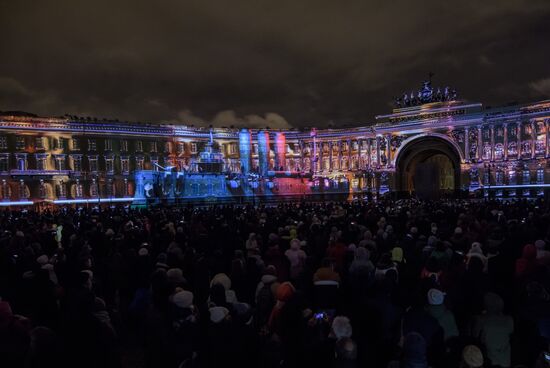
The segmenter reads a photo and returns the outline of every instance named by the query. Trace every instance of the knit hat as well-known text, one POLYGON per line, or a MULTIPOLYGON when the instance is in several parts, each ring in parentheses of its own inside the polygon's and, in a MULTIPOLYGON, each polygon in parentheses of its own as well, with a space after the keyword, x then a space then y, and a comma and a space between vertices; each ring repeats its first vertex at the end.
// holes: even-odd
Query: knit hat
POLYGON ((216 284, 221 284, 224 288, 226 290, 230 290, 231 288, 231 281, 229 277, 224 273, 217 273, 213 278, 210 284, 212 286, 216 284))
POLYGON ((463 232, 462 228, 460 227, 456 227, 454 231, 454 233, 458 235, 458 234, 462 234, 463 232))
POLYGON ((468 365, 468 367, 475 368, 482 367, 484 363, 483 356, 481 350, 477 346, 473 345, 467 345, 463 350, 462 356, 464 363, 468 365))
POLYGON ((36 259, 37 263, 43 266, 49 262, 49 259, 47 255, 41 255, 36 259))
POLYGON ((167 271, 167 276, 168 282, 173 283, 181 283, 186 281, 184 277, 183 278, 183 273, 181 269, 177 268, 172 268, 167 271))
POLYGON ((138 254, 140 256, 147 256, 149 254, 148 250, 144 247, 143 247, 139 249, 138 254))
POLYGON ((277 300, 285 302, 289 300, 292 296, 294 294, 295 290, 294 286, 289 282, 285 282, 281 284, 280 284, 277 289, 276 296, 277 300))
POLYGON ((157 269, 161 269, 168 270, 169 268, 169 267, 166 262, 167 262, 167 255, 164 253, 160 253, 157 257, 157 261, 155 265, 155 266, 157 269))
POLYGON ((209 309, 210 317, 211 322, 216 323, 218 323, 222 321, 229 315, 229 311, 228 309, 224 307, 216 306, 217 307, 212 307, 209 309))
POLYGON ((428 291, 427 295, 428 303, 431 305, 439 305, 443 304, 444 300, 446 294, 439 290, 434 288, 433 288, 428 291))
POLYGON ((404 262, 403 253, 403 249, 399 247, 394 247, 396 248, 393 248, 391 253, 392 257, 392 261, 402 263, 400 262, 404 262))
POLYGON ((350 321, 347 317, 343 316, 338 316, 336 317, 335 317, 332 323, 332 330, 337 340, 341 339, 342 338, 348 338, 352 336, 352 327, 350 321))
POLYGON ((546 245, 544 240, 539 240, 535 241, 535 244, 534 244, 538 251, 539 250, 544 250, 545 246, 546 245))
POLYGON ((173 295, 172 300, 172 301, 177 307, 184 308, 189 308, 193 303, 193 298, 194 296, 192 292, 184 290, 182 290, 173 295))
POLYGON ((234 303, 232 307, 233 307, 234 315, 235 320, 236 320, 244 324, 246 324, 250 322, 253 316, 253 312, 252 309, 249 304, 245 303, 234 303))

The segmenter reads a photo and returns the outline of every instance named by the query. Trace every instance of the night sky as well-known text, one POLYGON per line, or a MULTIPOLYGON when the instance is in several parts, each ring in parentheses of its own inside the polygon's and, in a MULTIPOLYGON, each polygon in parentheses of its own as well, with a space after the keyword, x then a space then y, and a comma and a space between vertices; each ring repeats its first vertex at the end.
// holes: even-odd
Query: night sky
POLYGON ((495 106, 515 101, 526 102, 550 98, 550 0, 510 1, 411 1, 293 0, 289 1, 235 0, 214 1, 114 0, 77 1, 73 0, 0 0, 0 110, 22 110, 46 116, 75 115, 135 121, 225 125, 278 128, 373 123, 375 115, 389 113, 394 97, 418 88, 430 71, 435 73, 433 84, 457 88, 460 98, 495 106))

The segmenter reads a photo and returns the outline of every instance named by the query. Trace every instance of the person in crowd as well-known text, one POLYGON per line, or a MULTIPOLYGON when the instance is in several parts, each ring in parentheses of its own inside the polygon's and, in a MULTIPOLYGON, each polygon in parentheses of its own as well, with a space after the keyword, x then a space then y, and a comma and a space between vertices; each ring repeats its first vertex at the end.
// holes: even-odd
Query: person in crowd
POLYGON ((104 207, 75 208, 60 207, 38 211, 4 208, 0 213, 0 367, 205 367, 229 366, 269 368, 294 367, 477 367, 548 366, 550 332, 550 259, 549 255, 550 202, 542 200, 509 202, 444 199, 433 201, 380 198, 363 202, 322 203, 230 204, 206 206, 153 206, 146 208, 104 207))
POLYGON ((472 335, 481 341, 487 353, 487 359, 492 366, 503 367, 511 367, 511 345, 510 341, 514 328, 514 322, 511 317, 503 313, 504 303, 501 297, 497 294, 490 292, 484 295, 484 302, 485 310, 483 314, 477 317, 473 327, 472 335))
POLYGON ((444 336, 444 340, 447 341, 450 339, 458 337, 459 333, 453 313, 447 309, 444 303, 445 297, 445 293, 437 289, 433 288, 428 291, 427 298, 428 304, 425 308, 431 316, 435 318, 443 330, 444 336))

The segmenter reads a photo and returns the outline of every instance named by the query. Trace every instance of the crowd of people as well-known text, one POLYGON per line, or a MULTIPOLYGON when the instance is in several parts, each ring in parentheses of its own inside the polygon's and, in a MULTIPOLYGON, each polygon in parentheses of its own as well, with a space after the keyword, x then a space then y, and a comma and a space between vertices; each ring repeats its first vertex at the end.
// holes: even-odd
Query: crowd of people
POLYGON ((2 211, 0 217, 0 367, 400 367, 404 368, 443 367, 550 367, 550 205, 544 201, 497 202, 448 200, 431 202, 382 200, 368 203, 299 203, 264 206, 167 207, 139 209, 120 208, 59 208, 54 211, 2 211))

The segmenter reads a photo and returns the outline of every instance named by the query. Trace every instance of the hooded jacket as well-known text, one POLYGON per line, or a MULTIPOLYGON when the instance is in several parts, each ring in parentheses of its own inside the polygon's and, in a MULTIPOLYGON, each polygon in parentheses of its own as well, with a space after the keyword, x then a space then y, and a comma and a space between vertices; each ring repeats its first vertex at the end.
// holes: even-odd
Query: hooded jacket
POLYGON ((515 273, 516 277, 520 278, 524 278, 529 277, 535 273, 538 264, 537 259, 537 250, 535 246, 531 244, 528 244, 523 247, 522 256, 516 262, 515 273))
POLYGON ((498 295, 494 293, 487 293, 484 298, 485 314, 478 317, 473 329, 473 335, 481 341, 485 347, 487 353, 487 357, 493 365, 504 367, 510 367, 511 363, 511 354, 510 337, 514 330, 514 323, 512 318, 502 313, 504 304, 502 298, 498 295))

